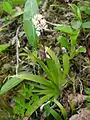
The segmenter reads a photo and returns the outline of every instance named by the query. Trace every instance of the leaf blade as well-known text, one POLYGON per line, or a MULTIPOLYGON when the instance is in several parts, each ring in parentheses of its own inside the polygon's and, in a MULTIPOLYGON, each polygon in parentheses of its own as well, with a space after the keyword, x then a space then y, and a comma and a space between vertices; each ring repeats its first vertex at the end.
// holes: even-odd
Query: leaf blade
POLYGON ((23 27, 24 25, 24 30, 25 32, 30 45, 32 45, 36 50, 37 48, 37 43, 38 41, 35 28, 33 24, 32 19, 33 18, 36 13, 37 15, 38 9, 38 5, 36 0, 27 0, 25 5, 24 12, 24 22, 23 27))
POLYGON ((5 93, 9 90, 16 86, 17 85, 24 80, 22 79, 18 79, 20 78, 16 79, 18 78, 9 78, 11 79, 7 79, 9 80, 4 84, 0 90, 0 95, 4 94, 5 93))
POLYGON ((71 26, 64 25, 60 25, 54 28, 57 30, 61 30, 59 31, 64 32, 68 34, 72 34, 73 32, 73 28, 72 30, 71 26))
POLYGON ((66 54, 64 54, 63 57, 63 65, 64 71, 64 75, 68 75, 69 71, 69 66, 70 68, 69 61, 69 56, 66 54))

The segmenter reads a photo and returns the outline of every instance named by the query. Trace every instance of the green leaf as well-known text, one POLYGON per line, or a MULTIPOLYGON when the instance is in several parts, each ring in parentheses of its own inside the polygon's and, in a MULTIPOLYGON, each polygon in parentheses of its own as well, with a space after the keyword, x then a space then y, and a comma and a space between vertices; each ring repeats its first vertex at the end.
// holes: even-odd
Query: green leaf
POLYGON ((53 98, 58 97, 60 93, 59 89, 58 91, 57 88, 53 87, 53 84, 52 86, 53 88, 46 87, 48 88, 43 90, 42 89, 38 90, 34 89, 36 90, 33 90, 33 92, 38 94, 39 95, 44 95, 51 94, 53 98))
POLYGON ((82 25, 83 28, 90 28, 90 21, 86 21, 88 22, 84 22, 82 25))
POLYGON ((50 112, 55 119, 58 120, 62 120, 61 116, 57 113, 54 109, 50 108, 50 112))
POLYGON ((52 79, 52 82, 58 86, 58 78, 57 80, 58 74, 58 70, 53 60, 49 59, 47 59, 47 65, 50 71, 52 79))
POLYGON ((82 20, 81 13, 79 7, 74 4, 70 4, 70 5, 74 12, 76 17, 79 21, 81 21, 82 24, 82 20))
POLYGON ((68 101, 70 108, 72 112, 73 115, 75 112, 75 105, 70 101, 68 101))
POLYGON ((70 36, 71 40, 71 46, 74 47, 75 46, 77 42, 77 38, 80 32, 80 30, 75 30, 77 31, 73 31, 75 32, 70 36))
POLYGON ((82 6, 80 6, 80 10, 86 13, 86 14, 90 14, 90 7, 82 6))
POLYGON ((11 14, 13 11, 12 7, 10 3, 6 1, 4 1, 3 4, 3 9, 9 14, 11 14))
POLYGON ((71 22, 72 28, 77 30, 78 29, 80 28, 82 23, 79 21, 75 21, 75 20, 71 22))
POLYGON ((35 48, 37 48, 37 43, 38 41, 35 28, 32 22, 32 17, 33 19, 34 15, 36 15, 38 11, 38 5, 36 0, 27 0, 25 5, 24 12, 24 30, 25 32, 30 45, 31 45, 35 48))
POLYGON ((74 31, 74 33, 70 36, 71 42, 71 46, 70 59, 71 59, 75 56, 76 52, 76 48, 77 38, 80 32, 80 30, 78 30, 74 31))
POLYGON ((90 102, 90 96, 88 96, 87 99, 88 102, 90 102))
POLYGON ((13 78, 10 78, 2 87, 0 91, 0 95, 4 94, 5 93, 9 90, 16 86, 17 85, 25 79, 28 80, 38 83, 39 83, 48 87, 52 88, 53 86, 51 82, 42 77, 38 75, 34 75, 26 73, 24 73, 22 74, 13 76, 13 78))
POLYGON ((37 37, 35 28, 32 22, 33 21, 28 20, 24 20, 24 30, 26 34, 29 44, 32 45, 36 50, 37 48, 38 38, 37 37))
POLYGON ((50 113, 50 109, 51 111, 50 106, 49 104, 51 103, 47 103, 44 107, 44 111, 45 111, 46 118, 49 117, 50 113))
POLYGON ((52 59, 55 63, 58 71, 62 70, 61 69, 61 66, 59 61, 57 57, 53 51, 51 50, 49 50, 51 49, 46 47, 46 50, 51 57, 52 59))
POLYGON ((69 45, 68 47, 68 41, 65 37, 61 36, 58 37, 58 42, 60 43, 62 47, 64 47, 68 49, 69 45))
POLYGON ((11 1, 13 5, 23 5, 24 4, 24 0, 9 0, 11 1))
POLYGON ((34 102, 31 106, 30 113, 30 117, 36 110, 37 109, 43 104, 43 103, 49 101, 47 100, 51 100, 49 99, 53 96, 52 95, 48 94, 44 96, 38 100, 34 102))
POLYGON ((3 6, 4 5, 0 4, 0 15, 4 14, 3 13, 3 6))
POLYGON ((85 90, 86 94, 90 95, 90 88, 86 88, 85 90))
POLYGON ((12 18, 19 17, 17 16, 23 15, 24 12, 22 11, 19 11, 15 12, 12 16, 12 18))
POLYGON ((4 45, 0 45, 0 52, 1 52, 8 48, 9 46, 9 44, 2 44, 4 45))
POLYGON ((58 26, 54 29, 59 30, 62 32, 64 32, 68 34, 72 34, 73 32, 73 28, 72 30, 71 26, 63 25, 59 25, 61 26, 58 26))
POLYGON ((78 48, 77 53, 86 53, 86 48, 81 46, 80 48, 79 46, 79 50, 78 48))
POLYGON ((67 118, 67 113, 65 109, 61 104, 62 103, 58 102, 55 98, 54 101, 54 102, 60 109, 64 118, 64 120, 68 119, 67 118))
POLYGON ((64 54, 63 57, 63 65, 64 71, 64 75, 68 75, 70 65, 69 64, 69 56, 66 54, 64 54))
POLYGON ((48 80, 43 77, 39 76, 40 75, 35 75, 27 73, 23 73, 15 76, 14 77, 27 80, 34 82, 39 83, 43 85, 50 86, 48 87, 52 86, 52 83, 48 80))
POLYGON ((38 5, 36 0, 27 0, 25 4, 24 13, 24 20, 31 20, 34 16, 35 15, 38 13, 38 5))
POLYGON ((45 66, 44 62, 36 58, 35 59, 40 65, 43 69, 44 71, 47 75, 50 80, 52 80, 53 79, 50 71, 46 65, 45 66))
POLYGON ((62 87, 64 83, 65 85, 66 80, 64 79, 63 78, 63 74, 61 70, 61 66, 59 60, 53 51, 48 48, 46 48, 47 53, 49 54, 52 60, 53 60, 57 70, 56 70, 58 74, 58 76, 56 78, 58 79, 56 80, 59 87, 61 90, 61 85, 62 87))
POLYGON ((0 90, 0 95, 4 94, 5 93, 9 90, 16 86, 17 85, 21 82, 23 81, 23 79, 15 78, 9 78, 5 84, 4 84, 0 90))

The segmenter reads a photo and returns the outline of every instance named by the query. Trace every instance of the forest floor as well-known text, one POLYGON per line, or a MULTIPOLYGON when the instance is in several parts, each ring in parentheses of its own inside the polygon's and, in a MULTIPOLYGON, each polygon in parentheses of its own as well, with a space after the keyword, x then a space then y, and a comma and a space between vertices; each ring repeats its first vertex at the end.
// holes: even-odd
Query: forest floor
MULTIPOLYGON (((86 108, 85 95, 86 95, 85 90, 86 87, 90 87, 90 55, 89 50, 88 52, 80 54, 79 55, 74 57, 71 61, 70 70, 71 81, 63 91, 62 94, 60 101, 63 104, 67 111, 69 119, 72 116, 71 111, 70 105, 68 104, 68 100, 70 100, 74 102, 75 106, 75 112, 73 113, 78 114, 69 120, 90 120, 90 111, 86 108)), ((39 52, 41 59, 44 59, 44 54, 45 46, 46 46, 52 49, 59 58, 62 52, 60 45, 57 41, 58 36, 62 34, 54 29, 55 25, 53 24, 62 24, 69 25, 71 24, 71 20, 74 18, 74 14, 71 8, 68 4, 69 3, 62 2, 62 3, 57 0, 52 0, 52 1, 45 3, 42 4, 40 8, 40 12, 45 18, 48 22, 48 28, 49 30, 43 32, 40 37, 39 40, 39 52)), ((19 53, 20 54, 24 53, 25 52, 24 48, 28 50, 28 51, 32 50, 32 46, 31 48, 27 43, 27 40, 25 34, 23 33, 23 29, 22 16, 21 16, 17 18, 16 18, 8 25, 6 30, 0 32, 0 44, 3 44, 10 43, 10 44, 9 48, 2 53, 0 53, 0 86, 2 86, 6 80, 9 75, 14 75, 16 71, 16 47, 15 43, 12 43, 16 34, 16 32, 19 26, 20 26, 19 35, 20 44, 19 53)), ((13 103, 11 101, 13 97, 17 94, 17 90, 21 88, 23 85, 23 83, 17 87, 10 91, 6 94, 1 97, 0 98, 0 120, 12 120, 17 118, 13 118, 12 108, 10 107, 13 103)), ((25 71, 37 74, 41 72, 39 67, 26 59, 27 58, 21 55, 20 55, 19 66, 19 71, 25 71)), ((77 40, 78 46, 83 46, 87 49, 89 45, 90 36, 89 31, 90 33, 90 30, 86 30, 83 34, 82 30, 77 40)), ((36 119, 32 116, 32 120, 45 120, 45 119, 41 117, 44 116, 40 114, 36 119)), ((0 26, 2 26, 4 22, 0 22, 0 26)))

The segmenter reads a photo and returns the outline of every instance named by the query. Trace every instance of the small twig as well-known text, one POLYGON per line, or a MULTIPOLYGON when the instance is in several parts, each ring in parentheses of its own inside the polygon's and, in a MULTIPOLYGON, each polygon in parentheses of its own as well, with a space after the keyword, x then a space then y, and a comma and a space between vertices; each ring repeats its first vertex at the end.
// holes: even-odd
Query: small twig
POLYGON ((49 32, 54 32, 56 30, 48 29, 44 29, 44 31, 48 32, 51 33, 49 32))
POLYGON ((85 40, 89 39, 88 38, 89 36, 90 38, 90 33, 86 35, 85 40))
POLYGON ((84 93, 83 92, 83 85, 81 80, 79 78, 80 86, 80 94, 84 93))
POLYGON ((76 86, 75 81, 76 83, 75 78, 74 76, 73 79, 73 92, 75 95, 76 91, 76 86))
POLYGON ((0 29, 2 29, 13 23, 16 19, 12 19, 14 20, 8 22, 8 23, 1 26, 0 29))
POLYGON ((16 45, 16 76, 18 73, 19 61, 19 42, 18 35, 20 27, 20 26, 17 28, 16 35, 14 38, 16 45))
POLYGON ((60 26, 60 24, 56 24, 48 21, 46 21, 46 23, 56 27, 59 26, 60 26))

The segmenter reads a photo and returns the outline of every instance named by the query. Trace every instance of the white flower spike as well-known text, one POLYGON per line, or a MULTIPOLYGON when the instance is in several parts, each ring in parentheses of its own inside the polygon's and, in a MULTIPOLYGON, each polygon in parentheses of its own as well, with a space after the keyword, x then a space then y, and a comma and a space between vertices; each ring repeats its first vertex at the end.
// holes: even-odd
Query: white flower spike
POLYGON ((47 25, 46 21, 42 15, 38 13, 38 14, 35 15, 32 19, 32 21, 36 29, 36 32, 37 36, 40 36, 40 33, 44 31, 43 30, 47 29, 47 25))

